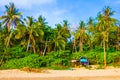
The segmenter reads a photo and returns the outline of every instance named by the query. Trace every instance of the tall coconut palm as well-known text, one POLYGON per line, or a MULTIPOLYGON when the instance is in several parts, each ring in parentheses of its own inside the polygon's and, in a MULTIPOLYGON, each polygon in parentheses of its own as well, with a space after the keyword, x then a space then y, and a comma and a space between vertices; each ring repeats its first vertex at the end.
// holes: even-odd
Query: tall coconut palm
POLYGON ((61 36, 62 34, 62 36, 65 40, 65 49, 66 49, 68 45, 68 41, 71 35, 70 32, 69 28, 69 24, 67 20, 64 20, 63 22, 61 36))
POLYGON ((88 43, 90 47, 90 49, 92 49, 94 36, 95 31, 95 27, 93 19, 90 17, 88 23, 87 22, 88 27, 87 25, 88 29, 88 33, 89 37, 88 40, 89 38, 88 43))
POLYGON ((44 32, 44 36, 43 37, 38 39, 37 44, 39 44, 38 47, 40 48, 40 52, 44 57, 45 55, 49 44, 50 34, 50 30, 49 32, 50 28, 47 24, 46 19, 41 15, 40 15, 37 20, 36 25, 36 26, 40 27, 38 28, 44 32))
POLYGON ((70 38, 70 34, 69 25, 67 20, 64 20, 63 23, 62 29, 62 33, 61 33, 64 38, 65 38, 65 39, 67 43, 67 39, 70 38))
POLYGON ((26 28, 28 37, 27 48, 26 50, 27 52, 30 46, 31 45, 33 49, 33 52, 36 53, 36 37, 40 37, 44 35, 44 32, 36 25, 33 17, 27 17, 27 19, 25 19, 27 30, 26 28))
POLYGON ((111 17, 114 13, 115 12, 110 10, 112 9, 109 7, 105 7, 105 10, 104 8, 103 13, 101 13, 98 17, 98 23, 96 29, 97 27, 98 33, 100 33, 102 41, 103 41, 104 55, 104 68, 106 68, 106 46, 108 49, 109 38, 110 32, 113 31, 114 27, 115 29, 114 25, 116 21, 113 17, 112 19, 111 17))
POLYGON ((52 39, 54 46, 54 51, 61 50, 65 50, 65 46, 66 42, 64 37, 63 37, 61 33, 62 33, 62 28, 61 24, 57 24, 56 26, 57 26, 53 31, 53 33, 52 37, 53 35, 52 39))
POLYGON ((85 25, 84 21, 80 21, 78 29, 74 37, 74 39, 77 39, 79 44, 79 51, 83 51, 83 45, 86 34, 85 29, 85 25))

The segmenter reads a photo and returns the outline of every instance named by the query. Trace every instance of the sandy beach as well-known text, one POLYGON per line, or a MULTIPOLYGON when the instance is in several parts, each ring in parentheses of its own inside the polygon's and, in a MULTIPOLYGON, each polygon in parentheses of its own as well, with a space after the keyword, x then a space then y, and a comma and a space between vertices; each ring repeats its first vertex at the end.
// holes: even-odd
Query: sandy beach
POLYGON ((78 69, 80 68, 73 70, 46 70, 46 71, 41 73, 27 72, 15 69, 11 70, 0 70, 0 80, 120 80, 120 68, 108 69, 103 70, 105 69, 92 70, 84 69, 78 69))

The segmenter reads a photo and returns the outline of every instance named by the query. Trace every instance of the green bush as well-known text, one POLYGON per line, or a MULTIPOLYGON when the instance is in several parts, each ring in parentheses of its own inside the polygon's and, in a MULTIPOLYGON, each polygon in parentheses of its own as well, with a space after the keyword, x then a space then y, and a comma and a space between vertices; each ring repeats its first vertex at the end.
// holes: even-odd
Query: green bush
MULTIPOLYGON (((44 68, 60 69, 65 69, 69 67, 70 67, 70 63, 71 59, 75 59, 79 60, 81 56, 82 57, 83 56, 88 58, 90 62, 90 64, 96 64, 103 65, 104 59, 104 52, 103 52, 96 50, 97 51, 93 50, 92 51, 80 52, 71 53, 70 51, 65 51, 51 52, 46 54, 48 55, 44 56, 40 56, 36 54, 30 54, 26 56, 24 55, 26 57, 22 57, 21 54, 18 59, 18 57, 15 57, 19 55, 19 54, 17 54, 21 51, 18 51, 15 56, 8 61, 6 63, 4 62, 1 67, 2 68, 8 68, 6 69, 15 68, 21 68, 25 67, 32 68, 42 68, 46 67, 44 68)), ((107 64, 112 64, 119 63, 120 61, 120 53, 119 51, 115 52, 108 51, 107 54, 106 59, 107 57, 107 64)), ((13 54, 15 55, 14 51, 13 54)), ((20 53, 23 54, 25 53, 20 53)))
POLYGON ((51 68, 49 67, 54 68, 60 68, 65 67, 70 65, 70 54, 72 54, 68 51, 60 51, 56 52, 47 53, 49 54, 45 56, 40 56, 36 54, 30 54, 30 55, 23 58, 18 58, 20 59, 16 58, 12 59, 7 62, 6 64, 2 65, 3 68, 3 66, 8 69, 13 68, 21 68, 25 67, 32 68, 37 68, 46 67, 51 68))
POLYGON ((44 62, 44 64, 47 64, 44 66, 48 67, 57 68, 64 66, 65 67, 66 66, 70 66, 71 52, 69 51, 57 51, 59 52, 54 52, 46 53, 48 54, 44 57, 42 62, 44 62))
POLYGON ((3 62, 6 62, 12 59, 16 59, 23 58, 33 53, 24 52, 24 49, 19 46, 16 46, 12 48, 5 48, 1 51, 3 52, 0 52, 0 61, 2 59, 3 62))
POLYGON ((19 46, 16 46, 12 48, 9 48, 6 50, 7 54, 11 56, 12 60, 14 58, 20 59, 18 58, 23 58, 31 54, 32 53, 25 52, 23 48, 19 46))
POLYGON ((116 63, 120 62, 120 52, 118 51, 114 52, 112 52, 107 54, 107 62, 108 64, 112 63, 116 63))
MULTIPOLYGON (((92 64, 101 64, 99 65, 103 64, 104 60, 104 52, 102 52, 98 50, 91 50, 93 51, 81 52, 83 53, 79 52, 76 52, 72 54, 72 59, 80 59, 81 56, 87 57, 89 60, 91 65, 92 64)), ((120 52, 118 51, 116 52, 108 51, 106 56, 107 62, 107 64, 116 63, 120 62, 120 52)))
POLYGON ((17 59, 12 59, 9 61, 4 65, 7 69, 11 68, 15 69, 13 68, 21 68, 25 67, 32 68, 39 68, 41 66, 40 61, 42 61, 41 57, 39 55, 35 54, 32 54, 28 56, 23 58, 17 59))

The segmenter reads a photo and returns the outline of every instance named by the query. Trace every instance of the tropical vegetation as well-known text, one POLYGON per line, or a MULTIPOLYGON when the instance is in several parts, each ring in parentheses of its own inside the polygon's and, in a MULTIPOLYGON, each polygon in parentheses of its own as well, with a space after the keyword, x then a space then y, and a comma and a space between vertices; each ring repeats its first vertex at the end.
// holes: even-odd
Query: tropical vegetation
POLYGON ((63 23, 59 24, 61 23, 56 24, 56 26, 54 29, 53 27, 48 25, 45 18, 41 15, 36 19, 32 16, 28 16, 27 18, 23 18, 22 16, 22 12, 21 12, 15 7, 14 3, 10 3, 10 4, 5 6, 6 10, 4 15, 0 16, 0 67, 5 69, 14 68, 24 68, 22 67, 39 68, 43 67, 52 68, 62 68, 60 69, 66 68, 71 66, 70 61, 73 59, 78 59, 82 56, 84 56, 88 58, 90 62, 90 64, 93 64, 104 65, 104 68, 106 68, 107 64, 115 64, 119 65, 120 61, 120 21, 111 16, 114 15, 115 11, 111 11, 113 10, 108 6, 103 9, 103 11, 99 12, 96 18, 94 19, 90 17, 87 22, 81 20, 79 23, 79 26, 76 26, 76 30, 71 30, 70 28, 70 24, 67 20, 63 20, 63 23))

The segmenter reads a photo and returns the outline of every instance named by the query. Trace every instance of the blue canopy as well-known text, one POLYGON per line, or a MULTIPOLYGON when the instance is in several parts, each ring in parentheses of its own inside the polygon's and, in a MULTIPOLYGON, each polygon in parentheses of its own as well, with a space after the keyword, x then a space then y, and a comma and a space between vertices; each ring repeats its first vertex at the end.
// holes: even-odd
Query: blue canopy
POLYGON ((83 57, 81 57, 80 60, 80 62, 85 62, 85 63, 89 62, 87 58, 83 57))

